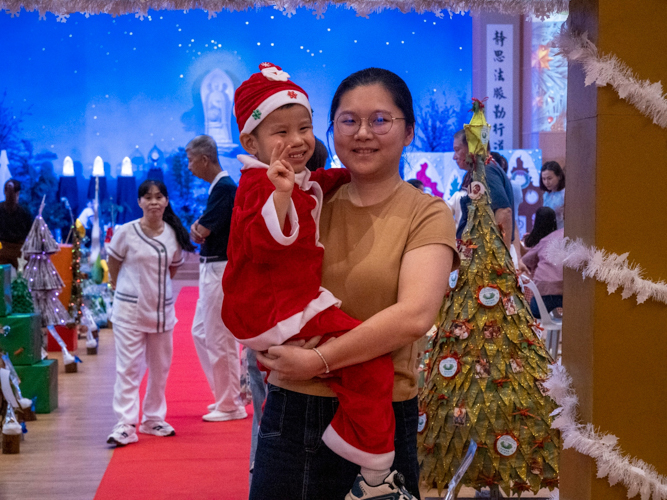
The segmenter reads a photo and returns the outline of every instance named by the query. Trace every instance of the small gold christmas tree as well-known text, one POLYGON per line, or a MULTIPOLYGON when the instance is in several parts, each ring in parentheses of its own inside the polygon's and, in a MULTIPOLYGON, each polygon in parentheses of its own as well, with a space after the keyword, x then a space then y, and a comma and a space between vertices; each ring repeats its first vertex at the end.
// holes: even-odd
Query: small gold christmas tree
POLYGON ((419 458, 423 483, 442 492, 458 468, 472 439, 478 444, 478 450, 460 484, 480 489, 490 487, 493 496, 498 496, 501 488, 506 495, 556 487, 558 483, 560 436, 558 431, 551 428, 551 414, 557 407, 543 386, 552 361, 539 336, 539 329, 522 292, 511 258, 491 209, 485 174, 487 158, 488 126, 483 114, 483 104, 475 99, 473 119, 466 129, 473 165, 473 179, 469 191, 471 201, 466 229, 459 244, 462 261, 460 268, 450 279, 451 290, 445 298, 438 321, 438 331, 433 339, 426 369, 426 381, 420 396, 419 458))

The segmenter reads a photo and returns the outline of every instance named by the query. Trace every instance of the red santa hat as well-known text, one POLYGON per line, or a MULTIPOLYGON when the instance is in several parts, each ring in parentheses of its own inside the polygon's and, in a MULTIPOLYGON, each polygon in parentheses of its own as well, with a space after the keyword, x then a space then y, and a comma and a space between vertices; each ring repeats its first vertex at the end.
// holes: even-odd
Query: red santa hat
POLYGON ((283 71, 280 67, 268 62, 264 62, 259 65, 260 72, 252 75, 237 88, 234 98, 234 115, 241 133, 249 133, 253 130, 273 111, 287 104, 302 104, 312 116, 312 112, 306 92, 300 87, 289 80, 289 74, 283 71))

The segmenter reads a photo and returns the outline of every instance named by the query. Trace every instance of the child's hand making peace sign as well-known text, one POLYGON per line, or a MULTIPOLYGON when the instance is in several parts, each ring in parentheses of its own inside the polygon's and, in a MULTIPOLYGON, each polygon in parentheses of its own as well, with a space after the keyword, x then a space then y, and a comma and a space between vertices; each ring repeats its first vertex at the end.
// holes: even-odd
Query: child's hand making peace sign
POLYGON ((268 177, 276 188, 276 192, 285 193, 291 196, 295 180, 295 173, 293 168, 288 159, 291 146, 280 142, 274 148, 271 157, 270 166, 267 172, 268 177))

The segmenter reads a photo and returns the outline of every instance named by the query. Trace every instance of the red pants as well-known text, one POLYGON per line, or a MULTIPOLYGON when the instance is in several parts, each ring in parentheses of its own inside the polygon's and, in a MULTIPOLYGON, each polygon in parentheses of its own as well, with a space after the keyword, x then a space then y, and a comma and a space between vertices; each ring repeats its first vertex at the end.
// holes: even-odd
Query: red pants
MULTIPOLYGON (((330 425, 325 431, 322 439, 329 448, 340 456, 358 465, 377 470, 389 469, 394 460, 394 442, 395 422, 392 404, 392 397, 394 381, 394 368, 390 353, 377 358, 331 372, 332 377, 325 380, 339 399, 339 406, 330 425)), ((308 339, 318 336, 323 336, 321 344, 329 339, 341 336, 362 323, 333 306, 312 318, 293 339, 308 339)))

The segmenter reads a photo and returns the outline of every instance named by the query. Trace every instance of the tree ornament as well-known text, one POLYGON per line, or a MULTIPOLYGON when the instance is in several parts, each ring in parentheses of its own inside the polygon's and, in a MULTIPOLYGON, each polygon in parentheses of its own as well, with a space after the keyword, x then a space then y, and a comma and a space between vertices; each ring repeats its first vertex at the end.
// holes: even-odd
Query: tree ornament
POLYGON ((457 248, 459 253, 462 260, 469 260, 472 258, 474 250, 479 247, 469 240, 457 240, 457 248))
POLYGON ((514 455, 518 450, 519 444, 516 438, 510 434, 505 434, 499 436, 496 440, 494 447, 497 453, 504 457, 510 457, 514 455))
POLYGON ((469 188, 468 195, 471 199, 476 200, 480 198, 486 191, 486 189, 482 183, 476 181, 471 183, 469 188))
POLYGON ((483 307, 490 308, 494 307, 499 302, 501 295, 499 288, 495 285, 488 285, 486 286, 480 286, 477 291, 477 300, 483 307))
POLYGON ((427 416, 425 412, 421 411, 420 410, 418 417, 418 428, 417 426, 418 433, 422 433, 425 430, 426 426, 427 416))
POLYGON ((452 330, 451 332, 454 337, 463 340, 468 339, 472 326, 469 322, 465 321, 454 321, 452 324, 452 330))
POLYGON ((473 116, 469 124, 464 125, 464 128, 470 154, 473 155, 481 155, 486 159, 488 155, 488 146, 490 135, 490 127, 486 120, 485 116, 483 112, 484 107, 484 103, 477 99, 473 98, 473 116))
POLYGON ((438 365, 438 369, 442 377, 447 379, 452 378, 458 373, 460 369, 460 365, 458 359, 452 356, 448 356, 441 359, 438 365))
POLYGON ((456 288, 456 285, 458 281, 458 270, 456 270, 450 273, 449 282, 449 286, 452 290, 456 288))

